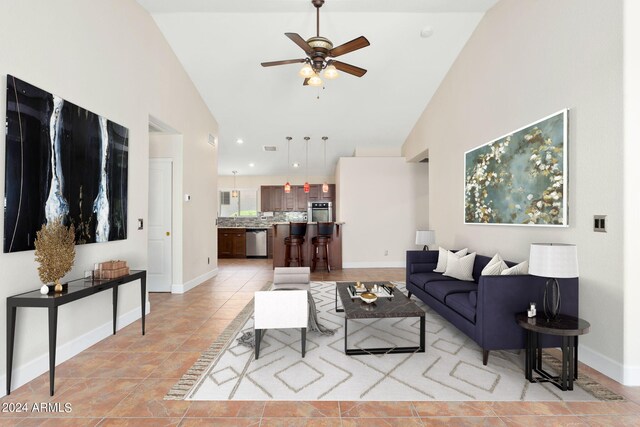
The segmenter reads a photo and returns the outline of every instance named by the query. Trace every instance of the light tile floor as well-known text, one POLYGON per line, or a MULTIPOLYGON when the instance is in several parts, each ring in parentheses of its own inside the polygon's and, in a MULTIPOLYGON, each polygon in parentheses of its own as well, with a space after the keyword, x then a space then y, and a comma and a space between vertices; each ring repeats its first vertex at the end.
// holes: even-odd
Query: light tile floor
MULTIPOLYGON (((267 260, 219 260, 219 275, 183 295, 150 294, 152 310, 147 319, 147 335, 140 336, 140 322, 135 322, 57 367, 55 397, 48 396, 48 372, 1 399, 0 426, 127 426, 350 426, 421 426, 437 425, 460 426, 533 426, 640 426, 640 387, 626 387, 583 365, 581 369, 611 389, 627 398, 626 402, 540 402, 381 402, 253 402, 195 402, 162 400, 165 394, 252 297, 254 291, 263 287, 272 277, 271 263, 267 260), (32 412, 34 403, 52 403, 47 411, 32 412), (17 403, 29 405, 30 411, 21 413, 11 411, 17 403), (71 412, 64 413, 64 403, 71 403, 71 412)), ((346 269, 325 273, 313 273, 312 280, 405 280, 405 269, 346 269)))

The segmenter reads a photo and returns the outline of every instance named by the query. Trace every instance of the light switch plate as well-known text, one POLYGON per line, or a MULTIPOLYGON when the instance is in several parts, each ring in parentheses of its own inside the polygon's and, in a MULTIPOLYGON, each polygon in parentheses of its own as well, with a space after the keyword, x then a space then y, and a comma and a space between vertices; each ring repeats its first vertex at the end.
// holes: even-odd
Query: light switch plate
POLYGON ((594 227, 594 231, 597 232, 606 232, 606 215, 594 215, 594 219, 593 221, 594 227))

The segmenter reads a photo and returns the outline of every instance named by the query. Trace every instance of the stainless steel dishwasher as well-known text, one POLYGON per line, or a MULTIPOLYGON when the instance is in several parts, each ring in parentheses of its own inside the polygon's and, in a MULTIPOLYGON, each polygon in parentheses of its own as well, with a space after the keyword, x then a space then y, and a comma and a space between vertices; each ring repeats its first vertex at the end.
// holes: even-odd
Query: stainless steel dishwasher
POLYGON ((267 229, 246 229, 246 257, 267 257, 267 229))

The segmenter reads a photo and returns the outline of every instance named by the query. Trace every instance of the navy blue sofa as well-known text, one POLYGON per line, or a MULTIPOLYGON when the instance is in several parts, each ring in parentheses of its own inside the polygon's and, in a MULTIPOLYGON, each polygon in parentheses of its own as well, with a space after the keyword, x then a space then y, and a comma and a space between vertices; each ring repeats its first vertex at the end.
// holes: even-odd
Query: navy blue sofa
MULTIPOLYGON (((407 251, 406 262, 406 288, 411 298, 412 293, 476 342, 483 349, 483 364, 487 365, 489 350, 523 349, 526 345, 526 333, 515 321, 515 313, 526 312, 530 302, 536 302, 539 314, 542 314, 544 285, 547 279, 530 275, 481 276, 481 272, 492 257, 476 255, 473 271, 474 281, 461 281, 433 271, 437 264, 439 251, 407 251)), ((561 292, 561 313, 578 317, 578 278, 558 279, 561 292)), ((544 336, 541 340, 542 348, 557 347, 561 345, 561 337, 544 336)), ((510 268, 516 263, 505 261, 510 268)))

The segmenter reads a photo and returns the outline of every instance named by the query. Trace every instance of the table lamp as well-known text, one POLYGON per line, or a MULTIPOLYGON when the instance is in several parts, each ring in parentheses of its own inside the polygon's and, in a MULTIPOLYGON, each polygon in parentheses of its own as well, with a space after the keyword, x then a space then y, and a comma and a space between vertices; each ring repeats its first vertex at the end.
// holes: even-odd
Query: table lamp
POLYGON ((435 243, 435 230, 418 230, 416 232, 416 236, 415 245, 424 245, 423 250, 428 250, 428 245, 435 243))
POLYGON ((578 277, 577 246, 572 244, 548 243, 535 243, 530 245, 529 274, 536 276, 548 278, 545 285, 543 301, 544 313, 548 320, 552 320, 556 318, 560 309, 561 299, 558 278, 571 278, 578 277))

